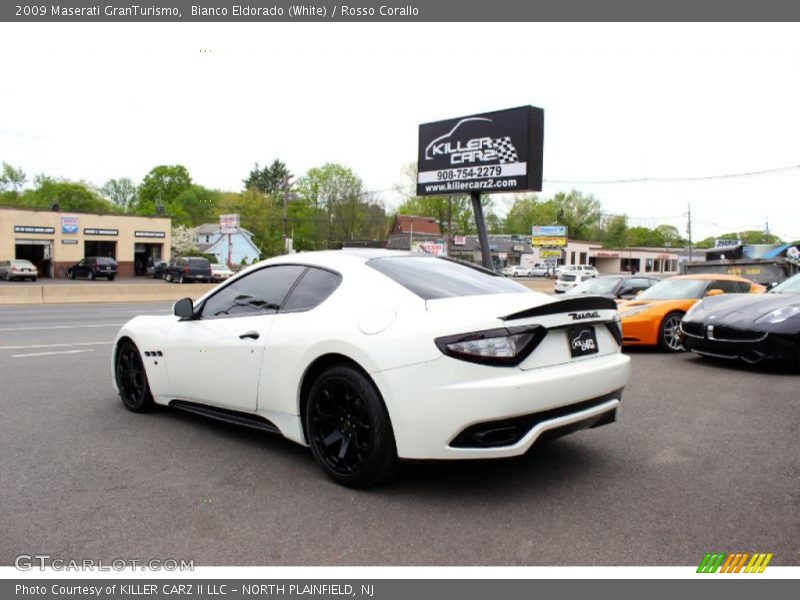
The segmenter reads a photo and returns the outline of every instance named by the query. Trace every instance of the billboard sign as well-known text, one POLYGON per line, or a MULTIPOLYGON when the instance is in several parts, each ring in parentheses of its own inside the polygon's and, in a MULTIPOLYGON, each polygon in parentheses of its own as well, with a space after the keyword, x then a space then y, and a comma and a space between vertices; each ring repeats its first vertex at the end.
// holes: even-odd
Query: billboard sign
POLYGON ((231 234, 235 233, 239 228, 239 214, 229 214, 225 215, 220 215, 220 233, 225 234, 231 234))
POLYGON ((737 239, 728 239, 717 238, 715 241, 715 248, 730 248, 737 247, 741 245, 741 240, 737 239))
POLYGON ((567 245, 567 226, 533 226, 531 236, 531 246, 553 246, 562 247, 567 245))
POLYGON ((562 251, 559 249, 548 249, 546 250, 544 249, 540 251, 540 258, 545 259, 554 259, 552 258, 560 259, 562 256, 562 251))
POLYGON ((416 252, 442 256, 445 254, 445 246, 443 243, 433 242, 426 242, 414 242, 411 249, 412 252, 416 252))
POLYGON ((481 192, 541 191, 542 182, 544 110, 531 106, 515 108, 419 125, 419 132, 417 195, 421 196, 481 192))
POLYGON ((61 216, 61 234, 77 234, 79 229, 78 218, 77 216, 61 216))

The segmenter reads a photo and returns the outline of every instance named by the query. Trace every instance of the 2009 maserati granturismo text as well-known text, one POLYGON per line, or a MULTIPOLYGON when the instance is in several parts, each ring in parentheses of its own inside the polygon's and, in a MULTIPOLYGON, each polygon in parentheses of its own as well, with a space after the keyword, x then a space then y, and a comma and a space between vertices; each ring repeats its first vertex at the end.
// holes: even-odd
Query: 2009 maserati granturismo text
POLYGON ((326 474, 340 484, 359 488, 390 479, 401 459, 465 459, 509 457, 525 453, 538 439, 613 422, 629 375, 629 358, 620 353, 621 332, 614 301, 599 297, 579 297, 558 301, 476 266, 438 257, 386 251, 346 250, 294 254, 267 260, 229 279, 193 304, 189 298, 174 303, 173 315, 136 317, 123 326, 116 337, 112 361, 115 385, 126 407, 138 413, 165 405, 276 433, 309 447, 326 474))

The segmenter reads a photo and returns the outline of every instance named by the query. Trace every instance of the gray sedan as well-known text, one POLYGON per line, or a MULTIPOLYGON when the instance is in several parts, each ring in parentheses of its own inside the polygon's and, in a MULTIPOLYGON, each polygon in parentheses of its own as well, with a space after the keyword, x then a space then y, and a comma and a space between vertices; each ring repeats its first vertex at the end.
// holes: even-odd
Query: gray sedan
POLYGON ((9 281, 19 279, 29 279, 35 282, 38 276, 37 267, 27 260, 17 259, 14 260, 0 261, 0 278, 9 281))

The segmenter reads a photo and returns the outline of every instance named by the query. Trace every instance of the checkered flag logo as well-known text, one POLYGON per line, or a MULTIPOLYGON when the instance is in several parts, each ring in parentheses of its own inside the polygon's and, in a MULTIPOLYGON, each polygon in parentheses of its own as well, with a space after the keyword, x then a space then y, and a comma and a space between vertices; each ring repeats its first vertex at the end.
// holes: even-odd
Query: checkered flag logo
POLYGON ((497 152, 500 164, 514 163, 518 161, 518 155, 509 135, 504 137, 495 139, 493 142, 493 149, 497 152))

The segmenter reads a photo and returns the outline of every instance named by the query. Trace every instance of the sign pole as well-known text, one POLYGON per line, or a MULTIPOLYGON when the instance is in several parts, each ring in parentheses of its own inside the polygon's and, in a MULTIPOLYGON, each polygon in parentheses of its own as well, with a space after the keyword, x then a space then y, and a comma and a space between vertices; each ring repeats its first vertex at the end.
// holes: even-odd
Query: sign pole
POLYGON ((479 242, 481 248, 482 260, 483 266, 488 269, 493 270, 493 263, 490 251, 487 231, 479 192, 471 192, 471 197, 478 236, 479 242))

